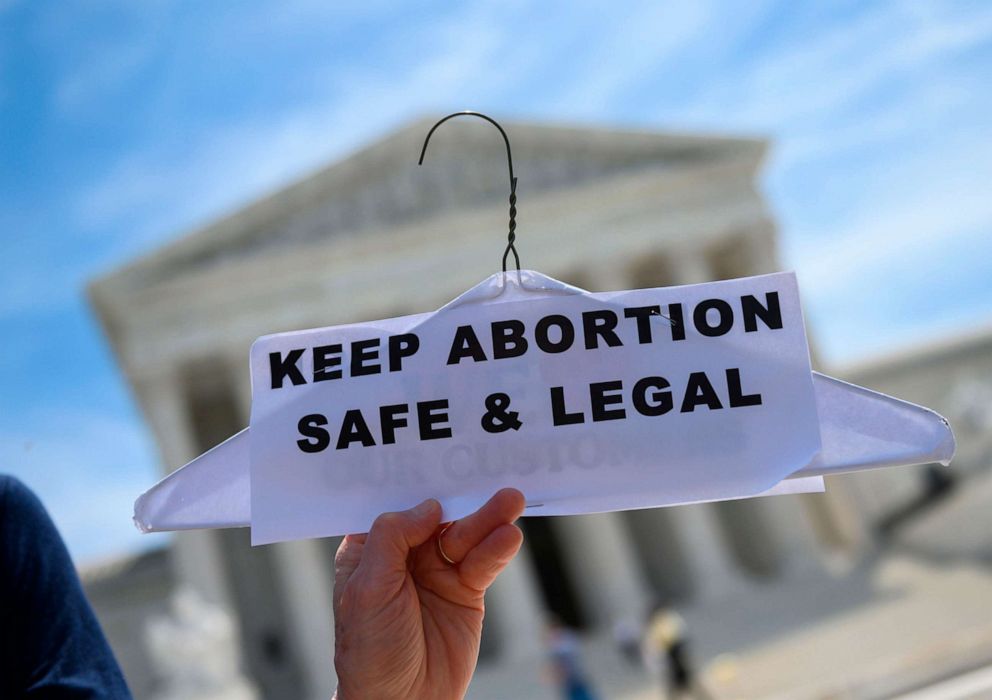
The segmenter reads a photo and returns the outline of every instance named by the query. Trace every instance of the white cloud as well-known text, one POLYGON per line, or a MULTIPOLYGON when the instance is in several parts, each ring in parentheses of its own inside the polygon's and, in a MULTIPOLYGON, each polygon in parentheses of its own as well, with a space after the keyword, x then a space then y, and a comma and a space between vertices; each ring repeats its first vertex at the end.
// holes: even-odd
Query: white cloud
POLYGON ((124 155, 117 164, 78 196, 74 210, 84 227, 101 232, 122 221, 135 220, 137 227, 128 236, 154 240, 230 209, 325 163, 381 131, 467 91, 481 96, 476 78, 500 63, 510 37, 490 22, 489 12, 484 6, 431 25, 423 42, 433 48, 400 73, 386 76, 373 67, 329 72, 315 88, 310 100, 261 117, 234 120, 200 131, 180 148, 155 144, 124 155))
POLYGON ((69 71, 54 88, 55 106, 65 115, 72 116, 83 110, 90 110, 100 107, 100 103, 108 99, 113 92, 123 89, 129 81, 135 79, 141 68, 151 59, 156 42, 153 34, 101 46, 99 51, 87 52, 85 58, 71 66, 69 71))
POLYGON ((890 265, 909 270, 920 277, 905 280, 909 284, 925 285, 924 273, 949 245, 979 247, 979 243, 992 237, 992 202, 971 192, 961 193, 945 190, 928 193, 926 201, 910 210, 903 207, 896 210, 886 208, 872 213, 856 223, 842 234, 807 246, 790 257, 811 297, 822 299, 833 299, 839 304, 860 297, 878 283, 877 271, 890 265))
POLYGON ((797 224, 798 231, 788 238, 786 261, 797 270, 825 354, 830 361, 848 362, 866 353, 873 353, 922 340, 934 333, 945 333, 954 325, 992 317, 992 294, 954 297, 958 277, 966 278, 987 267, 986 262, 992 253, 992 202, 985 185, 992 177, 992 145, 963 132, 901 158, 899 170, 891 169, 871 190, 864 206, 827 221, 797 224), (908 299, 929 299, 931 310, 914 314, 905 312, 908 299))
POLYGON ((603 16, 587 17, 582 27, 584 36, 574 44, 571 51, 557 56, 557 60, 570 67, 571 80, 563 84, 550 85, 551 106, 563 113, 581 117, 600 116, 624 96, 641 88, 647 78, 654 78, 668 71, 678 71, 678 65, 674 58, 680 51, 706 40, 718 19, 719 10, 711 1, 679 3, 650 3, 629 7, 623 16, 612 15, 612 9, 602 8, 603 16))
MULTIPOLYGON (((889 257, 904 254, 914 238, 938 242, 944 237, 985 225, 992 227, 992 199, 988 195, 986 183, 992 178, 992 143, 985 136, 985 129, 967 119, 956 118, 957 126, 935 134, 920 135, 913 133, 897 142, 897 146, 874 156, 864 206, 837 216, 839 221, 807 221, 796 224, 795 253, 812 261, 824 261, 829 246, 832 258, 862 259, 868 250, 884 250, 889 257), (846 230, 841 234, 830 235, 830 229, 840 223, 846 230)), ((928 107, 941 99, 926 92, 915 94, 915 103, 896 105, 879 113, 879 122, 869 120, 861 137, 866 144, 889 138, 896 125, 889 121, 910 110, 931 129, 940 124, 939 116, 929 119, 928 107)), ((977 104, 959 105, 974 114, 977 104)), ((859 136, 853 131, 847 133, 856 146, 859 136)), ((942 104, 936 112, 951 113, 942 104)), ((832 152, 824 151, 823 157, 832 156, 832 152)))
MULTIPOLYGON (((875 107, 864 103, 865 98, 903 84, 919 82, 928 90, 939 91, 942 85, 925 85, 932 80, 944 80, 951 72, 931 70, 948 58, 988 40, 992 34, 992 7, 968 14, 922 15, 903 3, 881 2, 862 5, 855 20, 826 25, 822 31, 760 46, 750 59, 704 81, 694 99, 679 105, 661 105, 665 113, 682 122, 771 132, 788 140, 818 141, 830 149, 829 133, 839 127, 857 131, 864 120, 871 117, 875 107)), ((903 124, 912 123, 912 114, 904 104, 903 124)))

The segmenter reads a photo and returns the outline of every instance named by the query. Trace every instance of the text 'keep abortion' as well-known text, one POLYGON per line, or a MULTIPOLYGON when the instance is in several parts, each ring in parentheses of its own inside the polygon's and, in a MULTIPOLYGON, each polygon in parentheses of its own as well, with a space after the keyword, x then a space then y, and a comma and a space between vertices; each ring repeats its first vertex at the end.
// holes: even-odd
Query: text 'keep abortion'
MULTIPOLYGON (((661 305, 609 307, 562 314, 552 313, 531 319, 530 325, 517 317, 455 326, 445 354, 430 371, 444 371, 444 366, 461 366, 522 357, 530 353, 556 355, 620 347, 627 343, 638 345, 684 341, 692 334, 702 338, 719 338, 741 325, 745 333, 782 329, 783 321, 778 292, 767 292, 762 300, 753 295, 738 296, 733 302, 718 298, 706 299, 688 307, 680 303, 661 305)), ((654 417, 666 414, 762 406, 761 392, 745 390, 740 367, 729 366, 715 376, 699 371, 671 379, 651 373, 626 383, 620 380, 589 382, 577 405, 561 385, 546 387, 546 404, 553 428, 627 419, 628 415, 654 417)), ((402 429, 420 442, 453 437, 448 397, 433 396, 409 403, 390 403, 372 408, 340 407, 333 420, 325 412, 304 414, 297 422, 297 445, 303 453, 319 453, 333 446, 337 450, 395 444, 402 429)), ((275 390, 342 379, 401 372, 422 347, 421 336, 412 332, 269 352, 270 390, 275 390)), ((494 385, 486 393, 476 426, 491 434, 519 431, 524 425, 510 395, 494 385)))
MULTIPOLYGON (((599 309, 582 312, 578 320, 562 314, 549 314, 539 319, 530 330, 522 320, 508 319, 490 322, 488 332, 481 333, 471 324, 456 327, 446 360, 447 365, 515 358, 536 350, 548 354, 558 354, 578 349, 587 351, 624 345, 619 330, 625 323, 634 327, 638 344, 685 341, 689 329, 704 337, 711 338, 727 335, 739 322, 746 332, 757 332, 760 324, 769 329, 782 329, 782 315, 777 292, 768 292, 762 301, 752 295, 740 296, 736 306, 723 299, 705 299, 688 310, 680 303, 667 304, 664 313, 660 305, 599 309), (489 341, 488 350, 482 338, 489 341)), ((316 382, 402 371, 405 360, 416 354, 420 347, 420 338, 414 332, 383 337, 357 340, 347 344, 335 343, 268 353, 272 390, 316 382), (304 357, 309 349, 311 362, 305 362, 304 357), (306 373, 301 364, 310 366, 306 373)))

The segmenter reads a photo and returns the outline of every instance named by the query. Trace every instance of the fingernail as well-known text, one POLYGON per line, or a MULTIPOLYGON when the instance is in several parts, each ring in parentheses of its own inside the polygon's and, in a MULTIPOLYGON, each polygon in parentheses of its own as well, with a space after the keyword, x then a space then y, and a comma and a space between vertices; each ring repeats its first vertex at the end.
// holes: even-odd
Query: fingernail
POLYGON ((438 502, 434 499, 430 498, 424 501, 415 507, 412 511, 415 516, 422 517, 430 513, 438 502))

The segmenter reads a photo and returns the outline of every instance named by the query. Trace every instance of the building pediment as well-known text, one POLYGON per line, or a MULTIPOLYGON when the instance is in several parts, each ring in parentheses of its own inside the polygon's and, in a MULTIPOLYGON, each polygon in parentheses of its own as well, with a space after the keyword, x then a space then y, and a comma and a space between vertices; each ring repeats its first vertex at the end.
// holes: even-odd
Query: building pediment
MULTIPOLYGON (((509 191, 504 147, 497 131, 483 123, 467 119, 449 121, 434 136, 423 168, 416 163, 425 135, 436 118, 418 120, 332 164, 178 240, 118 271, 123 276, 137 275, 146 285, 236 258, 264 254, 266 250, 319 243, 335 237, 358 235, 365 231, 427 219, 453 211, 505 203, 509 191)), ((767 145, 764 140, 516 122, 503 122, 511 140, 521 201, 547 193, 642 170, 685 169, 716 161, 745 158, 757 165, 767 145)))

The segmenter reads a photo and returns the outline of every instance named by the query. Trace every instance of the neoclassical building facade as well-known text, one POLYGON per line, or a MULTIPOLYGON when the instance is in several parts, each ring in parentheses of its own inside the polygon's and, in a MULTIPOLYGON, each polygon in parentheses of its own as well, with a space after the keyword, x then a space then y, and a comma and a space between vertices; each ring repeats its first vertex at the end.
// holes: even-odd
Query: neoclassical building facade
MULTIPOLYGON (((160 450, 165 474, 247 425, 250 403, 248 348, 257 335, 434 310, 498 268, 506 237, 507 189, 505 154, 497 132, 481 122, 454 121, 436 133, 425 165, 415 165, 422 141, 433 120, 423 120, 402 129, 340 161, 94 281, 88 291, 160 450)), ((519 183, 518 247, 523 265, 593 291, 682 284, 768 272, 778 268, 775 225, 756 184, 767 144, 761 140, 507 122, 519 183)), ((824 559, 857 550, 866 536, 856 506, 840 481, 826 494, 574 517, 525 519, 526 547, 488 596, 483 664, 498 664, 536 652, 548 613, 591 633, 608 632, 617 621, 642 619, 650 603, 666 599, 688 606, 735 595, 761 579, 822 574, 824 559)), ((230 612, 237 623, 241 666, 264 697, 327 698, 333 692, 331 583, 336 540, 311 540, 251 548, 246 529, 179 533, 171 549, 175 579, 230 612)))

